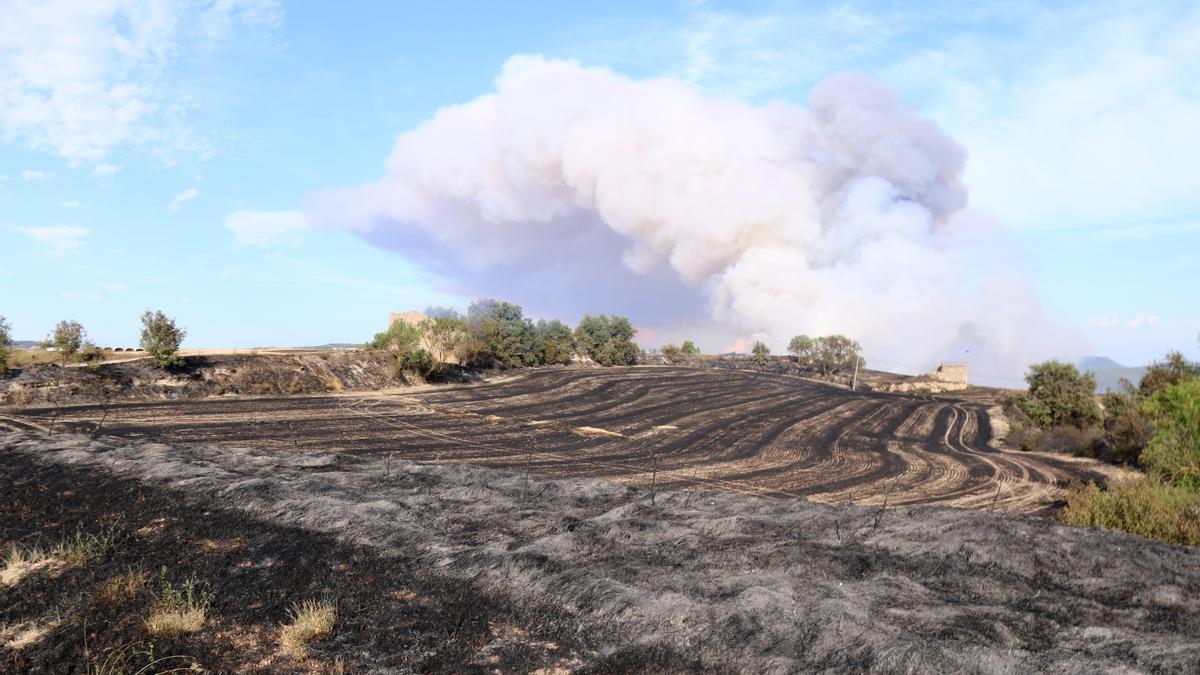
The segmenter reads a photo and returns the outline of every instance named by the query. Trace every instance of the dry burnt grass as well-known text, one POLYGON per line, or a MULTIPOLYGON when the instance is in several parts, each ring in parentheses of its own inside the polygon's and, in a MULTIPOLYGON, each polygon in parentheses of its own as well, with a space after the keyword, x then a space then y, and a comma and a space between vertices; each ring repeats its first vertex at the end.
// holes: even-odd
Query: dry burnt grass
POLYGON ((208 667, 237 670, 305 667, 278 654, 277 629, 293 602, 331 592, 341 613, 331 638, 315 643, 314 669, 329 668, 338 657, 353 670, 526 670, 545 665, 596 671, 659 671, 1100 672, 1104 671, 1197 672, 1200 660, 1200 549, 1168 546, 1119 533, 1062 527, 1039 518, 944 508, 880 508, 683 491, 656 491, 593 479, 552 480, 466 465, 425 465, 374 456, 155 443, 142 440, 23 432, 0 435, 4 485, 14 497, 3 513, 3 538, 24 540, 119 517, 130 535, 102 560, 56 574, 30 575, 0 593, 3 622, 60 620, 53 633, 35 646, 5 650, 10 669, 63 670, 81 660, 85 618, 92 649, 143 639, 138 622, 148 607, 145 597, 113 610, 94 607, 96 588, 131 566, 198 575, 216 591, 211 619, 203 631, 157 644, 157 653, 191 654, 208 667))
POLYGON ((671 367, 539 370, 485 385, 431 388, 390 395, 374 394, 248 398, 240 397, 101 405, 31 406, 8 418, 11 428, 37 428, 51 425, 89 432, 103 419, 106 435, 300 451, 332 450, 365 455, 385 453, 397 459, 427 462, 461 462, 534 472, 547 477, 591 477, 680 488, 693 486, 770 497, 898 505, 937 504, 1047 515, 1064 502, 1066 486, 1077 480, 1104 480, 1104 464, 1063 456, 1001 451, 994 446, 988 399, 970 391, 965 398, 863 393, 785 375, 726 370, 671 367))
MULTIPOLYGON (((390 356, 386 352, 350 350, 314 351, 306 350, 268 354, 197 356, 186 357, 182 366, 169 369, 154 367, 148 359, 67 368, 56 364, 41 364, 12 369, 0 375, 0 403, 38 405, 155 399, 184 400, 224 394, 288 395, 343 391, 367 391, 410 384, 405 377, 394 372, 390 356)), ((444 373, 445 380, 469 381, 477 375, 457 368, 444 373)))
POLYGON ((409 671, 531 670, 574 660, 573 624, 532 598, 518 605, 486 595, 469 581, 432 574, 425 564, 396 553, 385 558, 367 547, 341 543, 331 534, 274 524, 222 506, 219 499, 203 505, 187 501, 184 495, 89 468, 37 463, 23 455, 0 451, 0 542, 23 546, 51 542, 77 531, 113 533, 113 546, 99 558, 75 563, 40 566, 7 587, 0 583, 0 673, 84 673, 153 672, 196 665, 211 672, 359 672, 375 669, 409 671), (200 631, 169 637, 150 635, 144 626, 163 578, 177 586, 193 578, 201 591, 212 592, 211 606, 200 631), (281 628, 294 604, 311 599, 336 601, 338 616, 333 634, 298 654, 281 642, 281 628), (168 657, 144 671, 138 669, 163 656, 168 657))

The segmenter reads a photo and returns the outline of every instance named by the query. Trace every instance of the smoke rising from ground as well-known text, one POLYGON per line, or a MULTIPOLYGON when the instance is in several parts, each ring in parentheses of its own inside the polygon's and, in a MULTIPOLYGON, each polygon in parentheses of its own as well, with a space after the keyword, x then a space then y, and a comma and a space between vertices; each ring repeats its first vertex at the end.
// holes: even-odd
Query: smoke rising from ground
POLYGON ((762 106, 707 97, 673 80, 634 81, 604 69, 533 56, 515 56, 506 63, 491 94, 440 110, 433 118, 398 137, 382 179, 362 186, 324 191, 311 200, 307 217, 318 225, 349 228, 378 245, 449 260, 468 275, 480 276, 524 262, 534 269, 544 262, 566 274, 590 275, 587 286, 602 294, 604 283, 594 270, 622 264, 653 285, 665 269, 705 295, 709 316, 743 334, 761 333, 780 352, 793 334, 843 333, 861 339, 866 353, 913 364, 960 357, 967 351, 1011 373, 1038 352, 1022 336, 1042 323, 1040 309, 1023 291, 964 270, 958 252, 978 228, 962 214, 968 195, 961 181, 967 153, 933 123, 903 108, 894 92, 876 81, 852 73, 834 76, 813 89, 808 107, 780 104, 762 106), (613 232, 624 251, 612 250, 613 232))

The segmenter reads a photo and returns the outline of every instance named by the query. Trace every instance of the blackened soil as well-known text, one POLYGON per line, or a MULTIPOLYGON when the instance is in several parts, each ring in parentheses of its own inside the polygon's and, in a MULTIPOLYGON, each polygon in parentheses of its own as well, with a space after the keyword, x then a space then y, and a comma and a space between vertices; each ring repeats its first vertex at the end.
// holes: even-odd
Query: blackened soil
POLYGON ((339 543, 330 535, 267 523, 212 504, 200 508, 150 485, 113 477, 95 469, 33 463, 25 456, 0 452, 0 544, 52 544, 82 528, 85 533, 117 532, 114 550, 95 561, 34 571, 9 587, 0 586, 0 629, 8 639, 0 642, 0 673, 89 673, 125 652, 132 673, 151 659, 142 653, 152 649, 156 657, 177 656, 144 672, 195 663, 211 672, 328 672, 340 665, 347 671, 526 671, 581 663, 576 623, 569 617, 528 597, 518 604, 483 593, 471 583, 439 576, 403 557, 384 557, 366 548, 339 543), (162 577, 177 583, 193 575, 214 594, 209 617, 202 631, 172 639, 150 637, 142 627, 162 577), (309 599, 335 599, 341 615, 331 638, 315 644, 308 657, 296 657, 283 653, 277 637, 293 602, 309 599), (132 574, 143 576, 147 587, 115 600, 101 590, 116 577, 132 574), (33 643, 16 647, 9 642, 26 629, 46 629, 33 643))

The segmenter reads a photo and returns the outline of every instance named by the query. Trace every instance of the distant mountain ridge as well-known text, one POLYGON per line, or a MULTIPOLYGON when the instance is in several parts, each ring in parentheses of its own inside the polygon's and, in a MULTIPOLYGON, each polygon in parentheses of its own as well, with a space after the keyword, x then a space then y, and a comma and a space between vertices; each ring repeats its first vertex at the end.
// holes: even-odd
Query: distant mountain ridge
POLYGON ((1076 363, 1077 368, 1082 371, 1096 371, 1127 368, 1128 367, 1117 362, 1106 356, 1096 356, 1085 356, 1076 363))
POLYGON ((1096 391, 1101 394, 1110 391, 1119 391, 1121 387, 1121 380, 1126 379, 1136 386, 1147 370, 1148 366, 1132 367, 1127 367, 1105 356, 1088 356, 1081 359, 1076 365, 1081 372, 1091 372, 1096 380, 1096 391))

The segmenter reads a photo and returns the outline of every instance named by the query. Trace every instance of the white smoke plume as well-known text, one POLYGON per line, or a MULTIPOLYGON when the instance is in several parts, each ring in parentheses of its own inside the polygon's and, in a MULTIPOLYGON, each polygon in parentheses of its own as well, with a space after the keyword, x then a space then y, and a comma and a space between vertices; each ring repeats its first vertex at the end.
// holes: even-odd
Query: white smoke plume
POLYGON ((380 246, 447 255, 470 273, 483 274, 519 261, 547 261, 565 273, 621 262, 652 287, 664 266, 685 282, 704 291, 710 316, 744 334, 765 333, 777 351, 795 334, 844 333, 862 340, 866 353, 918 365, 956 357, 971 349, 1011 372, 1031 356, 1018 329, 1040 322, 1040 309, 1023 294, 989 287, 987 299, 974 290, 954 252, 971 220, 957 217, 968 201, 961 179, 967 153, 930 121, 904 109, 892 90, 864 76, 842 73, 814 88, 808 108, 779 104, 762 106, 707 97, 677 80, 634 81, 605 69, 533 56, 515 56, 506 63, 491 94, 440 110, 432 119, 399 136, 379 182, 318 193, 309 205, 308 218, 319 225, 348 228, 380 246), (618 254, 601 244, 603 231, 619 235, 624 250, 618 254))

